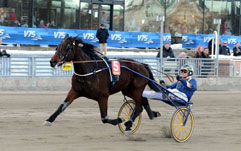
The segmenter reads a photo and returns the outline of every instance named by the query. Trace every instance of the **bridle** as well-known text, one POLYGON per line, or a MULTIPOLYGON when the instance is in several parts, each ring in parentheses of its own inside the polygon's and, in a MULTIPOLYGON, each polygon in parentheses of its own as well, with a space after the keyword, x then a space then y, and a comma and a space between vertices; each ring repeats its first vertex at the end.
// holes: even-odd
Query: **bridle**
POLYGON ((60 63, 65 63, 66 62, 66 58, 70 55, 73 50, 73 45, 74 47, 75 43, 71 44, 68 44, 66 48, 66 52, 67 50, 66 54, 63 54, 58 48, 57 46, 56 50, 56 54, 59 56, 60 60, 60 63))

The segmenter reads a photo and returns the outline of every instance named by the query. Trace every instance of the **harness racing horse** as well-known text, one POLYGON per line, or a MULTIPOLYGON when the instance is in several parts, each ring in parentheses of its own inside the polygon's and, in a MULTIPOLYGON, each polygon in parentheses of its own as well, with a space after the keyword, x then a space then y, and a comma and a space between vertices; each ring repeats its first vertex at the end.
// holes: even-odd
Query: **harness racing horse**
MULTIPOLYGON (((76 37, 70 37, 66 35, 63 41, 56 47, 56 52, 50 61, 50 67, 56 67, 61 66, 63 63, 72 61, 74 65, 74 73, 72 77, 72 86, 65 100, 59 107, 43 124, 50 126, 57 116, 62 112, 76 99, 80 97, 84 97, 98 101, 101 117, 102 122, 111 124, 116 125, 123 122, 123 120, 119 118, 115 119, 109 119, 107 116, 108 100, 109 96, 116 93, 121 91, 125 97, 126 95, 136 101, 136 105, 134 115, 130 120, 125 122, 126 130, 127 132, 131 130, 132 123, 135 119, 143 110, 142 105, 146 110, 150 119, 160 116, 160 113, 152 111, 151 110, 147 99, 142 97, 143 90, 144 90, 146 85, 148 84, 150 88, 155 89, 155 85, 144 78, 134 73, 127 70, 128 69, 121 68, 121 74, 118 81, 111 87, 110 76, 109 70, 105 70, 101 71, 101 69, 107 68, 107 66, 99 52, 95 50, 95 46, 85 43, 81 40, 76 37)), ((137 62, 133 60, 127 59, 119 59, 120 64, 129 68, 147 77, 153 79, 152 73, 147 65, 142 63, 137 62)))

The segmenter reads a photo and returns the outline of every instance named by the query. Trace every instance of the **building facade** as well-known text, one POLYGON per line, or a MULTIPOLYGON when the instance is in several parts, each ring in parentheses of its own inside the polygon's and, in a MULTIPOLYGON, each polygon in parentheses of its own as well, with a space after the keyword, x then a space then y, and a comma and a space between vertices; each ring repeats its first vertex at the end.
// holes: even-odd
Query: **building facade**
POLYGON ((160 22, 157 20, 158 16, 165 16, 165 27, 164 31, 171 34, 176 37, 180 37, 184 34, 209 34, 218 28, 213 22, 214 19, 222 19, 220 33, 226 35, 241 35, 241 31, 240 6, 241 0, 0 0, 0 25, 9 26, 37 27, 42 28, 46 27, 53 28, 83 29, 88 30, 97 30, 100 24, 104 24, 109 30, 120 31, 158 32, 160 31, 160 22))
POLYGON ((124 31, 124 0, 0 0, 1 18, 0 24, 7 26, 20 26, 27 22, 28 27, 38 27, 43 24, 44 26, 39 27, 48 27, 51 23, 56 25, 54 27, 58 28, 79 29, 87 29, 94 30, 98 29, 100 24, 105 24, 106 27, 111 30, 115 30, 124 31), (14 14, 17 17, 14 20, 14 14))
POLYGON ((213 31, 217 30, 217 25, 213 24, 214 19, 221 19, 221 26, 220 33, 223 34, 240 35, 241 31, 240 26, 241 26, 240 19, 240 0, 125 0, 125 30, 129 31, 160 32, 160 22, 157 21, 157 16, 165 16, 165 32, 170 33, 174 36, 179 37, 183 34, 208 34, 213 33, 213 31))

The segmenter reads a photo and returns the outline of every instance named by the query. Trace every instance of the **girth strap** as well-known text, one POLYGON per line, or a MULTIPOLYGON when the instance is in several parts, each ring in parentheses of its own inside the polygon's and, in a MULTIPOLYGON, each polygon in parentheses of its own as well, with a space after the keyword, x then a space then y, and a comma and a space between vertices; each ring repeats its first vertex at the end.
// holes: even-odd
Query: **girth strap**
POLYGON ((119 76, 117 76, 113 75, 112 71, 112 67, 110 67, 110 64, 112 64, 107 62, 110 60, 106 60, 109 58, 103 57, 102 58, 106 65, 109 70, 110 78, 110 80, 111 84, 109 88, 109 93, 111 93, 114 86, 117 80, 118 82, 119 80, 119 76))
POLYGON ((111 68, 106 59, 106 57, 102 57, 102 59, 105 63, 109 70, 110 77, 110 81, 113 82, 113 80, 111 68))

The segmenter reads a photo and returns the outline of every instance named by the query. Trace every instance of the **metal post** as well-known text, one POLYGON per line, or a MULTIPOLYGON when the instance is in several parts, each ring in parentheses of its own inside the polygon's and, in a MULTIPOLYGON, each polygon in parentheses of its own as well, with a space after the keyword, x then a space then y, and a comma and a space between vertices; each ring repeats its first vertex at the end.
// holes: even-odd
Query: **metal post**
POLYGON ((31 70, 30 73, 31 74, 30 77, 33 78, 34 78, 35 74, 35 66, 36 68, 35 61, 36 57, 34 57, 32 56, 30 61, 28 62, 31 63, 32 68, 30 69, 30 67, 28 68, 31 70))
MULTIPOLYGON (((161 16, 159 17, 160 21, 160 62, 161 72, 163 72, 163 33, 164 29, 163 31, 164 26, 165 16, 161 16)), ((161 77, 162 79, 162 75, 161 73, 161 77)))
POLYGON ((202 7, 203 5, 203 17, 202 30, 202 34, 205 34, 204 28, 205 22, 205 0, 203 0, 202 7))
POLYGON ((218 34, 217 38, 218 36, 217 41, 218 44, 217 47, 216 51, 217 49, 216 56, 217 65, 216 63, 217 66, 217 70, 216 68, 217 71, 216 78, 216 83, 220 82, 219 81, 218 76, 219 78, 219 72, 218 74, 219 70, 219 50, 220 52, 219 47, 219 39, 220 31, 221 19, 218 19, 218 34))
POLYGON ((218 36, 217 31, 214 31, 213 34, 213 38, 211 39, 212 41, 211 56, 212 60, 214 57, 214 52, 215 50, 215 52, 216 54, 216 50, 218 48, 215 48, 215 49, 214 51, 214 44, 216 45, 217 43, 218 36), (215 41, 214 42, 214 40, 215 40, 215 41))
POLYGON ((216 69, 215 67, 216 71, 216 84, 218 84, 219 80, 218 78, 219 74, 218 75, 219 69, 218 71, 219 67, 219 39, 220 31, 221 19, 214 19, 214 24, 217 24, 217 29, 216 44, 216 49, 215 54, 216 52, 215 56, 216 54, 216 69))

